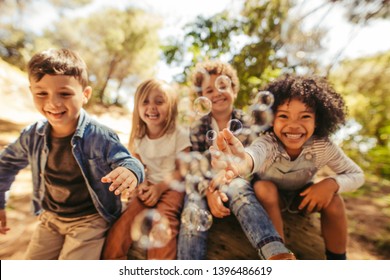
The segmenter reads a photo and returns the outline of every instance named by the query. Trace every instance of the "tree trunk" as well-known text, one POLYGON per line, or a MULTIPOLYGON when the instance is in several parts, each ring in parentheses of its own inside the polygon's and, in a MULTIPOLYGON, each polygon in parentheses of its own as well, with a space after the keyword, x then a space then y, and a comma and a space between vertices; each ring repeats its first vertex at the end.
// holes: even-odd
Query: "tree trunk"
MULTIPOLYGON (((207 259, 214 260, 254 260, 259 259, 257 252, 252 246, 243 232, 239 223, 233 214, 225 219, 214 219, 213 224, 209 232, 208 243, 208 248, 207 259)), ((320 222, 317 214, 305 216, 298 214, 291 214, 287 213, 283 215, 285 230, 286 246, 296 255, 298 259, 305 260, 319 260, 324 259, 324 245, 320 230, 320 222)), ((145 259, 146 255, 144 251, 138 248, 134 248, 129 251, 128 259, 145 259)))

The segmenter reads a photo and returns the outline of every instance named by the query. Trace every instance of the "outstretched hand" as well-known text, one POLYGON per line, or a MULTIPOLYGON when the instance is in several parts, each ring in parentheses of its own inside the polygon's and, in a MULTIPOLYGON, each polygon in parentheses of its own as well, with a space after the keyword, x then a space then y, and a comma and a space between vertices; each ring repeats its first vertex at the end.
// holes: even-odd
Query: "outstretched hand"
POLYGON ((138 180, 134 173, 132 172, 128 169, 124 167, 118 167, 105 176, 101 178, 101 182, 106 183, 111 183, 110 187, 109 185, 109 190, 115 193, 115 195, 120 195, 123 191, 127 190, 132 191, 134 190, 138 183, 138 180))
POLYGON ((211 182, 209 187, 210 191, 214 191, 218 185, 231 183, 232 179, 242 175, 246 175, 250 171, 247 161, 247 155, 245 152, 244 147, 240 140, 233 135, 228 129, 225 129, 218 134, 216 141, 217 148, 213 146, 209 149, 212 156, 211 164, 214 169, 218 170, 218 173, 215 177, 211 182))

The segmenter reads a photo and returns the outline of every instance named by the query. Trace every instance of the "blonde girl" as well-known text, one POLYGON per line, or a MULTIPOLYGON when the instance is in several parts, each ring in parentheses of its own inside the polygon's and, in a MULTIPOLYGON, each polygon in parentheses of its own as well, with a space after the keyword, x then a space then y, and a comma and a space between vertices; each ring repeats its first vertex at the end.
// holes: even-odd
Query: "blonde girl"
POLYGON ((154 208, 163 216, 168 217, 171 234, 169 241, 165 246, 158 248, 148 248, 147 259, 176 259, 176 241, 179 228, 180 215, 183 203, 184 193, 170 189, 169 184, 170 180, 179 178, 176 166, 176 158, 178 153, 189 150, 191 145, 188 131, 177 125, 177 96, 173 88, 162 80, 150 79, 141 83, 136 89, 132 123, 132 129, 129 141, 129 149, 131 153, 141 160, 146 170, 146 182, 140 185, 134 197, 130 198, 127 208, 110 230, 107 239, 103 253, 103 259, 126 259, 128 251, 132 244, 130 232, 132 228, 134 219, 145 209, 154 208))

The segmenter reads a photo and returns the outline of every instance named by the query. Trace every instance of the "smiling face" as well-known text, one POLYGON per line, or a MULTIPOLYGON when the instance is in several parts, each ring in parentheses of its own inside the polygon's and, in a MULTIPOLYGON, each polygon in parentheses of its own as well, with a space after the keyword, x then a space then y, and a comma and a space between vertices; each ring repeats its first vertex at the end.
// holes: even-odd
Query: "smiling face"
POLYGON ((273 125, 273 130, 275 134, 284 145, 285 149, 292 159, 295 159, 301 153, 303 144, 313 135, 315 128, 315 112, 311 109, 307 107, 304 103, 297 99, 292 99, 279 106, 276 110, 273 125))
POLYGON ((151 137, 154 135, 159 135, 163 130, 166 124, 169 112, 169 105, 166 97, 161 91, 157 89, 153 89, 145 98, 138 106, 139 115, 142 121, 146 124, 149 137, 151 137))
POLYGON ((222 93, 217 89, 215 85, 215 80, 221 75, 211 75, 209 79, 204 79, 202 83, 202 96, 204 96, 211 100, 212 104, 212 113, 215 114, 227 112, 231 112, 233 109, 233 105, 234 101, 237 96, 233 91, 232 87, 227 87, 222 93))
POLYGON ((72 76, 64 75, 44 75, 41 80, 37 81, 30 79, 30 88, 35 106, 38 110, 49 122, 52 128, 51 130, 52 136, 59 137, 63 137, 71 135, 75 131, 82 106, 87 102, 91 95, 92 91, 90 87, 86 87, 84 90, 78 80, 72 76))

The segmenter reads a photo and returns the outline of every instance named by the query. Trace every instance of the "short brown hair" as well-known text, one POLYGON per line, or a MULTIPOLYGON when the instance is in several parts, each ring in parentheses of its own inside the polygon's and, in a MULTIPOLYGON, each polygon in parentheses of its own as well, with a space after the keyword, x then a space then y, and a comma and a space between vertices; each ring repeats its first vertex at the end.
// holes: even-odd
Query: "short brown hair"
POLYGON ((38 82, 42 79, 44 75, 63 75, 72 76, 77 79, 80 83, 82 85, 83 89, 88 86, 88 80, 87 67, 83 59, 76 53, 68 49, 49 49, 36 54, 30 59, 27 67, 29 79, 33 79, 38 82))

